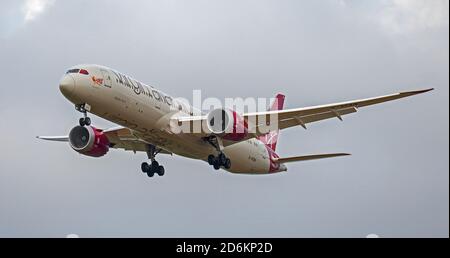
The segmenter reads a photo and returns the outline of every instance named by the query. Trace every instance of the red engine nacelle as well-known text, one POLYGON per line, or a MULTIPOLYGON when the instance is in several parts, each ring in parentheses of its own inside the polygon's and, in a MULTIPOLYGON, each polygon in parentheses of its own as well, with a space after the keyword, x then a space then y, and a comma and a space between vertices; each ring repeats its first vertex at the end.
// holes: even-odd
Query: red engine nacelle
POLYGON ((69 136, 69 142, 71 147, 76 151, 84 155, 95 157, 100 157, 106 154, 109 150, 109 141, 105 134, 100 130, 94 127, 90 126, 81 127, 83 126, 76 126, 70 131, 69 136))
POLYGON ((215 134, 220 136, 226 140, 236 141, 240 141, 247 137, 248 133, 248 125, 244 118, 236 112, 232 110, 226 109, 215 109, 210 112, 207 117, 207 124, 209 131, 215 134))

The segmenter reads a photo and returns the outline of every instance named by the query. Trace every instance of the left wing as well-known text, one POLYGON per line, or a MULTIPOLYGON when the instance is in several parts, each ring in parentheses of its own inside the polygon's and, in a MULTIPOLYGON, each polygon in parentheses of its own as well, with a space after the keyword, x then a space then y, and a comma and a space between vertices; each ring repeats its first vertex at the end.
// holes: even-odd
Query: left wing
MULTIPOLYGON (((141 152, 147 152, 148 148, 150 144, 146 142, 135 136, 131 130, 127 128, 121 126, 103 130, 102 131, 108 139, 110 143, 110 147, 117 149, 122 149, 126 151, 141 152)), ((66 142, 70 141, 68 136, 37 136, 38 139, 46 140, 51 141, 66 142)), ((159 153, 172 154, 171 152, 161 149, 159 153)), ((155 147, 159 149, 156 145, 155 147)))
MULTIPOLYGON (((415 95, 425 93, 433 90, 432 87, 431 89, 403 92, 377 97, 351 101, 318 106, 294 109, 270 111, 244 114, 245 119, 252 121, 259 121, 261 117, 265 117, 264 121, 270 121, 270 116, 273 115, 278 118, 278 125, 279 129, 283 129, 299 125, 306 129, 306 124, 322 120, 333 118, 337 118, 342 121, 342 116, 357 112, 359 108, 382 103, 415 95)), ((262 125, 257 122, 256 125, 257 128, 262 125)))

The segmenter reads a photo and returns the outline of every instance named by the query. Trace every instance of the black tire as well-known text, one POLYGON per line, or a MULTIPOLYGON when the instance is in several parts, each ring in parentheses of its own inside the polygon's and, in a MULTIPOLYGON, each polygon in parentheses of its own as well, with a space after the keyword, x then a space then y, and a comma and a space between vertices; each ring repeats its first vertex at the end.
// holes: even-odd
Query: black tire
POLYGON ((158 173, 159 176, 163 176, 165 174, 165 170, 163 166, 159 166, 158 169, 157 173, 158 173))
POLYGON ((215 170, 219 170, 221 166, 221 165, 218 161, 217 159, 216 161, 213 165, 213 166, 215 170))
POLYGON ((226 162, 227 157, 224 155, 226 154, 220 153, 218 157, 218 159, 220 163, 220 165, 224 165, 226 162))
POLYGON ((144 162, 141 164, 141 169, 143 173, 148 173, 150 169, 150 167, 148 163, 144 162))
POLYGON ((159 167, 159 163, 155 160, 153 162, 152 160, 151 166, 153 170, 157 171, 158 167, 159 167))
POLYGON ((208 164, 210 165, 214 165, 214 164, 216 160, 217 159, 213 156, 215 155, 209 155, 208 158, 208 164))
POLYGON ((84 120, 84 124, 87 126, 91 125, 91 119, 88 117, 87 116, 84 120))
POLYGON ((231 167, 231 160, 228 158, 227 158, 225 163, 224 166, 225 169, 230 169, 231 167))
POLYGON ((84 118, 80 118, 79 121, 79 125, 83 127, 84 125, 85 127, 85 119, 84 118))

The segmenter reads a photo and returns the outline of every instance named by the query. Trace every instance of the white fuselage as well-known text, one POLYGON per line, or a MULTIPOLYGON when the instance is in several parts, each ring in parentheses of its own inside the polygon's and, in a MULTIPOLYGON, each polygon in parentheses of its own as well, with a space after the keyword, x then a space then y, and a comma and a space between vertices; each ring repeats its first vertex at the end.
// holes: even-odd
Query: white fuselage
MULTIPOLYGON (((191 108, 171 97, 163 92, 109 68, 96 65, 80 65, 72 69, 86 69, 89 73, 88 75, 77 73, 67 73, 62 80, 74 80, 74 88, 62 91, 65 97, 75 104, 87 104, 88 111, 98 116, 132 130, 137 137, 150 144, 154 145, 181 156, 207 161, 208 155, 216 153, 216 149, 206 141, 191 134, 175 134, 170 131, 170 118, 176 113, 182 112, 189 116, 191 108)), ((271 171, 271 153, 262 142, 254 138, 249 140, 229 145, 222 150, 230 160, 232 165, 228 171, 238 173, 261 174, 279 171, 271 171)), ((284 172, 284 166, 279 169, 284 172)))

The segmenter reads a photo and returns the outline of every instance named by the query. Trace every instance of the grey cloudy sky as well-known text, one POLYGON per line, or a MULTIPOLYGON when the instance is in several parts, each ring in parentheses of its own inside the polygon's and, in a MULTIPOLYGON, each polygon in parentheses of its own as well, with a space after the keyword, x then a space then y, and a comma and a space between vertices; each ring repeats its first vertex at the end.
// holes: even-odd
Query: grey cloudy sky
MULTIPOLYGON (((306 1, 210 1, 202 0, 180 1, 113 1, 3 0, 0 12, 0 107, 2 146, 0 153, 0 237, 62 237, 72 233, 87 237, 114 236, 189 237, 363 237, 372 233, 388 237, 448 237, 449 233, 449 72, 449 0, 422 0, 362 1, 340 0, 306 1), (66 68, 79 63, 98 63, 114 68, 175 96, 191 97, 193 89, 201 89, 204 97, 272 97, 278 92, 286 93, 287 108, 321 104, 386 94, 404 90, 434 87, 434 92, 404 100, 364 109, 341 122, 332 120, 312 125, 308 130, 293 128, 282 132, 277 151, 283 156, 340 151, 353 153, 352 157, 290 164, 288 173, 270 176, 240 176, 214 171, 205 163, 177 157, 158 157, 167 169, 165 177, 149 179, 138 168, 147 155, 113 150, 105 157, 98 159, 81 156, 64 144, 37 141, 34 136, 45 134, 66 134, 80 116, 58 90, 57 84, 66 68)), ((93 116, 94 123, 102 127, 111 126, 109 122, 93 116)))

